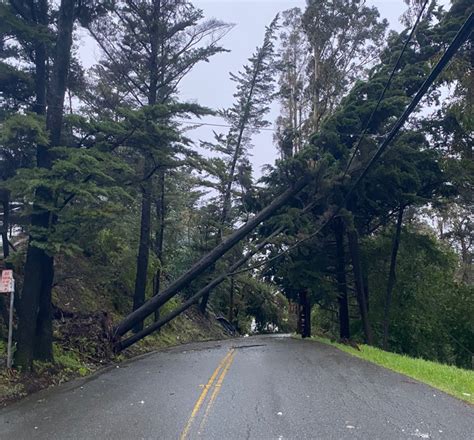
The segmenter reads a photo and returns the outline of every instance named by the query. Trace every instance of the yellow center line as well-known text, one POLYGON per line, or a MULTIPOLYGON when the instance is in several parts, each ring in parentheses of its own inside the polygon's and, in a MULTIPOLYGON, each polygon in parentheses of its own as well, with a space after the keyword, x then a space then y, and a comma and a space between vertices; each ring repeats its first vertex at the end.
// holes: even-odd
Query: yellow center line
POLYGON ((193 422, 207 396, 208 392, 219 373, 226 363, 228 359, 233 355, 234 349, 231 349, 221 361, 211 376, 209 380, 205 386, 194 406, 190 417, 185 427, 180 436, 180 440, 185 440, 187 437, 193 422))
POLYGON ((198 433, 199 434, 201 433, 205 425, 214 402, 219 394, 222 384, 226 375, 230 368, 236 353, 235 354, 235 350, 228 359, 227 363, 223 369, 219 378, 214 387, 213 393, 212 393, 205 411, 205 413, 201 422, 198 433))

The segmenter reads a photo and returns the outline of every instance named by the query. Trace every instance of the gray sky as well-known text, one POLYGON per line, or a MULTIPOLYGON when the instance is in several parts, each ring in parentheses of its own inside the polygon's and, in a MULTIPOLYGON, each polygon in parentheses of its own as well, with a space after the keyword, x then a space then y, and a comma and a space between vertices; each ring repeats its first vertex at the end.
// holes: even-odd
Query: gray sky
MULTIPOLYGON (((231 52, 217 55, 211 59, 209 63, 200 63, 181 83, 181 96, 183 100, 195 102, 218 110, 232 106, 235 85, 229 78, 229 72, 236 72, 242 68, 257 46, 261 45, 265 29, 277 13, 293 7, 305 8, 306 1, 300 0, 194 0, 194 5, 202 9, 206 18, 216 18, 236 25, 229 34, 224 37, 221 44, 231 52)), ((251 159, 256 177, 261 176, 261 167, 268 163, 272 164, 277 156, 277 152, 272 140, 273 133, 269 130, 254 136, 253 141, 254 146, 251 159)), ((367 0, 367 4, 376 6, 382 18, 387 18, 391 29, 400 30, 402 26, 398 20, 407 7, 402 0, 367 0)), ((80 50, 81 57, 85 66, 89 67, 99 58, 100 53, 88 37, 84 37, 80 50)), ((203 126, 189 132, 188 136, 195 140, 213 140, 212 131, 227 132, 227 130, 213 127, 203 126)), ((278 114, 278 106, 276 102, 269 117, 270 122, 274 120, 278 114)), ((214 123, 223 123, 219 118, 205 117, 202 121, 214 123)), ((448 4, 449 0, 445 0, 439 3, 448 4)))
MULTIPOLYGON (((197 66, 182 83, 181 95, 184 100, 195 101, 202 105, 217 109, 227 108, 232 105, 235 85, 229 78, 229 72, 237 72, 247 61, 257 46, 261 45, 265 29, 277 13, 293 7, 305 8, 306 0, 203 0, 193 2, 198 7, 202 9, 206 18, 216 18, 236 25, 222 41, 222 45, 232 52, 221 54, 211 59, 210 63, 203 63, 197 66)), ((264 164, 272 164, 278 155, 272 139, 273 135, 272 131, 265 131, 253 137, 252 163, 255 177, 261 176, 261 169, 264 164)), ((387 18, 392 29, 400 30, 402 27, 398 20, 406 8, 403 0, 368 0, 367 3, 377 7, 382 18, 387 18)), ((225 128, 202 126, 188 133, 192 139, 212 140, 213 136, 212 131, 227 132, 225 128)), ((268 120, 273 122, 278 114, 278 106, 275 102, 268 120)), ((213 123, 224 123, 219 118, 206 117, 202 120, 213 123)))

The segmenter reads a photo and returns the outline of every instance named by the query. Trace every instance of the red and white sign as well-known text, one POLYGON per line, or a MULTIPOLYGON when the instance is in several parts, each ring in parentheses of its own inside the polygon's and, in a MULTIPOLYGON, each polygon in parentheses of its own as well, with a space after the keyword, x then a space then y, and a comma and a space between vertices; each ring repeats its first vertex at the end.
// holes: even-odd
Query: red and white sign
POLYGON ((2 273, 0 281, 0 293, 9 293, 13 291, 14 290, 14 286, 13 271, 11 270, 3 270, 2 273))

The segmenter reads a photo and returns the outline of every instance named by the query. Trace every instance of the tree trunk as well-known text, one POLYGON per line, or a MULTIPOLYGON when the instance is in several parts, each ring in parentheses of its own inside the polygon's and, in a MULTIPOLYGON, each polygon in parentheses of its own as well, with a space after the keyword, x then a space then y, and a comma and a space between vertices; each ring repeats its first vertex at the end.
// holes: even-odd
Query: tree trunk
POLYGON ((370 311, 369 292, 369 281, 368 274, 366 269, 366 265, 364 263, 363 270, 363 283, 365 299, 367 311, 368 312, 370 311))
MULTIPOLYGON (((49 188, 39 187, 35 194, 35 202, 31 219, 31 227, 42 232, 36 236, 30 235, 25 266, 25 275, 19 309, 18 342, 16 354, 16 364, 26 369, 31 369, 33 359, 52 360, 53 356, 52 347, 51 294, 54 271, 54 260, 43 248, 35 246, 35 241, 46 243, 48 234, 53 222, 53 216, 47 207, 54 203, 54 199, 49 188)), ((75 0, 61 0, 58 17, 58 32, 52 77, 48 97, 48 110, 46 116, 46 127, 49 132, 49 146, 39 145, 37 149, 37 167, 51 169, 53 158, 49 148, 60 145, 63 114, 63 107, 71 53, 75 0)), ((47 104, 42 102, 46 93, 46 60, 40 51, 40 55, 36 62, 36 69, 35 88, 37 92, 37 99, 35 109, 42 115, 47 104)), ((42 13, 47 6, 43 0, 40 6, 42 13)))
POLYGON ((120 351, 132 345, 152 333, 158 330, 164 325, 169 322, 180 314, 199 301, 202 296, 208 294, 228 277, 236 271, 254 255, 265 247, 272 238, 283 231, 284 227, 280 227, 264 240, 256 246, 256 248, 249 252, 229 268, 227 273, 220 275, 200 290, 183 304, 175 309, 171 312, 140 332, 130 337, 123 341, 116 341, 115 351, 120 351))
MULTIPOLYGON (((165 220, 166 207, 165 206, 165 171, 161 170, 158 176, 159 186, 158 184, 159 192, 156 204, 156 208, 157 224, 155 249, 156 255, 159 261, 159 266, 155 275, 154 296, 156 296, 160 293, 161 285, 162 269, 164 262, 164 258, 163 248, 164 242, 165 220)), ((159 308, 154 313, 155 321, 158 321, 160 315, 159 308)))
POLYGON ((233 315, 234 309, 234 296, 235 280, 233 276, 231 276, 230 279, 230 283, 229 302, 229 308, 228 319, 231 324, 233 323, 234 317, 234 313, 233 315))
MULTIPOLYGON (((150 236, 151 227, 152 181, 150 177, 147 178, 149 171, 148 160, 144 167, 144 172, 145 180, 142 186, 141 216, 140 227, 140 238, 137 259, 137 264, 133 302, 133 310, 136 310, 144 304, 146 297, 147 277, 149 258, 150 236)), ((143 330, 143 320, 136 323, 133 329, 135 333, 143 330)))
POLYGON ((9 242, 8 238, 9 224, 10 205, 9 201, 10 197, 8 190, 0 190, 0 195, 3 213, 3 218, 1 234, 2 241, 3 257, 4 260, 8 258, 9 254, 9 242))
POLYGON ((307 290, 302 290, 300 293, 299 303, 300 301, 300 323, 299 325, 301 333, 302 338, 311 337, 311 305, 309 296, 307 290))
POLYGON ((347 233, 354 277, 358 303, 365 336, 366 343, 373 346, 373 335, 368 314, 362 271, 361 265, 359 244, 357 231, 355 229, 350 231, 347 233))
POLYGON ((384 309, 383 334, 383 345, 384 351, 388 349, 389 328, 390 322, 390 311, 392 299, 392 294, 396 279, 396 265, 403 219, 403 215, 405 207, 401 206, 399 212, 397 219, 395 235, 394 236, 392 246, 391 259, 386 293, 384 309))
POLYGON ((319 105, 320 99, 320 91, 319 93, 320 88, 319 84, 320 78, 320 70, 319 66, 320 62, 320 54, 318 48, 315 46, 313 50, 314 64, 314 89, 313 94, 314 92, 313 99, 313 118, 314 130, 316 133, 319 129, 320 113, 319 105))
POLYGON ((241 227, 235 231, 206 255, 198 261, 186 272, 170 285, 159 295, 151 299, 141 307, 133 312, 122 320, 117 327, 115 331, 115 336, 120 336, 129 331, 132 327, 170 299, 213 264, 223 255, 251 232, 260 224, 272 216, 307 185, 311 180, 310 176, 303 176, 279 196, 275 198, 272 202, 241 227))
POLYGON ((17 333, 17 349, 15 353, 15 364, 20 367, 26 370, 31 369, 34 356, 35 338, 39 302, 41 286, 43 279, 43 269, 42 260, 45 252, 29 243, 28 247, 25 268, 25 277, 21 297, 19 304, 19 319, 17 333))
POLYGON ((338 290, 339 294, 338 298, 339 308, 339 316, 340 338, 343 339, 350 339, 350 331, 349 314, 346 275, 345 270, 344 234, 344 225, 342 219, 339 217, 335 219, 334 228, 336 243, 336 274, 338 290))
POLYGON ((200 308, 201 313, 205 314, 209 300, 210 293, 205 293, 207 294, 203 295, 201 301, 199 305, 199 310, 200 308))
POLYGON ((34 353, 34 359, 45 361, 51 361, 53 358, 53 350, 52 305, 52 288, 54 276, 54 262, 53 257, 46 254, 42 256, 43 275, 43 283, 41 288, 36 326, 36 331, 34 353))

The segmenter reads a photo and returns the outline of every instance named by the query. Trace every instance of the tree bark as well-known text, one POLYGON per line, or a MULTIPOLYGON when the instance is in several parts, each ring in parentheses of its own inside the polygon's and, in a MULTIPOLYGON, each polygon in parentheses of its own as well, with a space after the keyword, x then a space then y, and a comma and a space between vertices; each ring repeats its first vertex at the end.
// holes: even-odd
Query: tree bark
POLYGON ((320 113, 319 105, 320 101, 320 88, 319 84, 320 78, 319 72, 320 74, 320 53, 316 45, 319 43, 315 43, 313 51, 314 63, 314 89, 313 94, 314 92, 313 99, 313 118, 314 130, 316 133, 319 129, 320 113))
POLYGON ((349 314, 348 301, 347 286, 345 268, 344 236, 344 225, 342 219, 339 217, 334 220, 334 230, 336 242, 336 271, 337 285, 339 294, 338 298, 339 310, 339 331, 341 339, 350 339, 350 331, 349 314))
POLYGON ((363 283, 365 299, 367 311, 368 312, 370 311, 369 292, 369 281, 368 274, 366 269, 366 265, 364 263, 363 268, 363 283))
POLYGON ((54 279, 54 258, 46 254, 42 256, 43 266, 43 282, 39 299, 38 312, 36 324, 36 329, 34 353, 34 359, 44 361, 51 361, 53 358, 53 349, 52 345, 53 339, 52 316, 52 287, 54 279))
POLYGON ((357 231, 354 229, 347 232, 353 271, 358 303, 363 326, 365 339, 367 344, 373 345, 373 334, 368 314, 366 299, 364 288, 364 284, 361 265, 360 250, 357 231))
POLYGON ((389 327, 390 323, 390 311, 391 307, 393 290, 396 279, 396 265, 399 246, 400 242, 400 238, 403 221, 403 216, 405 207, 401 206, 398 214, 395 233, 392 244, 391 258, 385 301, 384 310, 383 333, 383 349, 388 350, 389 327))
POLYGON ((235 280, 233 276, 231 276, 230 279, 230 283, 229 302, 229 308, 228 319, 231 324, 233 323, 234 317, 234 296, 235 280))
POLYGON ((286 190, 271 203, 251 219, 229 236, 206 255, 198 261, 186 272, 157 296, 149 300, 141 307, 133 312, 122 320, 117 327, 115 331, 115 336, 121 336, 131 329, 136 323, 155 311, 159 307, 165 303, 218 260, 223 255, 248 234, 255 229, 258 225, 272 216, 307 185, 311 180, 310 176, 303 176, 295 182, 295 184, 286 190))
POLYGON ((10 249, 8 237, 9 225, 10 203, 9 204, 10 199, 10 195, 8 190, 0 190, 0 194, 3 213, 3 218, 1 236, 2 240, 3 258, 4 260, 8 258, 10 249))
MULTIPOLYGON (((160 293, 161 286, 162 268, 164 264, 164 256, 163 247, 164 243, 165 221, 166 206, 165 205, 165 171, 163 170, 159 172, 158 178, 159 184, 158 186, 159 192, 156 204, 157 227, 156 234, 155 252, 160 264, 155 275, 154 296, 156 296, 160 293)), ((155 312, 155 321, 158 321, 160 314, 158 308, 155 312)))
MULTIPOLYGON (((151 227, 152 182, 151 178, 147 178, 149 170, 149 166, 145 163, 144 170, 145 179, 142 186, 141 216, 140 225, 140 238, 137 259, 137 264, 133 302, 133 310, 136 310, 144 304, 146 297, 147 277, 149 258, 150 237, 151 227)), ((143 320, 136 323, 133 329, 136 334, 143 329, 143 320)))

